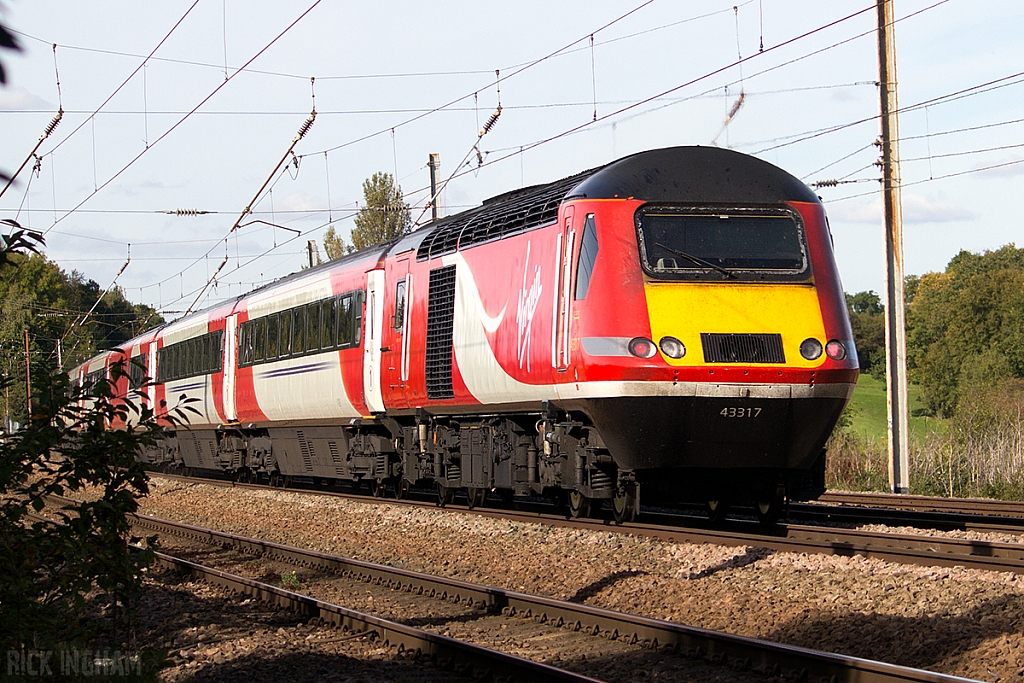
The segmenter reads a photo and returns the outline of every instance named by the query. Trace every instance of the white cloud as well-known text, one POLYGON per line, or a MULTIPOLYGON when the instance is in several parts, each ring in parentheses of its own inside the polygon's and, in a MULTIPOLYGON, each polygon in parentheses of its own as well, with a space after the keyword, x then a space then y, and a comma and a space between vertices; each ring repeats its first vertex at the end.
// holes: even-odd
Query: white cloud
POLYGON ((22 87, 18 86, 0 90, 0 110, 10 111, 13 110, 30 110, 51 111, 56 109, 52 104, 22 87))
POLYGON ((903 218, 905 223, 945 223, 972 220, 978 217, 977 213, 956 204, 937 198, 914 194, 903 194, 903 218))
MULTIPOLYGON (((282 201, 275 203, 275 210, 302 211, 324 211, 327 206, 326 198, 324 198, 301 192, 295 192, 290 194, 282 201)), ((268 202, 262 202, 261 210, 267 211, 270 207, 268 202)))
POLYGON ((979 175, 1005 177, 1011 177, 1024 174, 1024 158, 1018 155, 1014 155, 997 161, 976 165, 974 169, 980 169, 984 168, 989 170, 980 171, 979 175), (997 168, 988 168, 992 166, 1000 166, 997 168))
MULTIPOLYGON (((948 223, 972 220, 978 217, 978 214, 954 203, 936 197, 907 193, 902 195, 903 221, 907 224, 932 223, 948 223)), ((828 206, 829 216, 838 223, 871 223, 880 224, 882 220, 882 205, 880 197, 859 204, 839 203, 828 206)))

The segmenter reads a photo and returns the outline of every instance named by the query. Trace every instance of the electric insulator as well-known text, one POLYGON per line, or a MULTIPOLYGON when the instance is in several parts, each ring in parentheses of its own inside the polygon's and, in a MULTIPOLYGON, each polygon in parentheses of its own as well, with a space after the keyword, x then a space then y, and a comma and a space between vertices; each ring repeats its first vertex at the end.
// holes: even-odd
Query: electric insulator
POLYGON ((315 110, 306 121, 302 125, 297 133, 296 140, 303 138, 313 125, 315 118, 315 110))
POLYGON ((483 137, 494 125, 498 119, 501 113, 502 109, 501 105, 499 104, 496 110, 489 118, 485 123, 478 137, 483 137))
POLYGON ((59 124, 62 118, 63 114, 63 110, 60 108, 58 112, 55 116, 47 126, 44 131, 40 139, 40 140, 44 140, 52 133, 59 124))

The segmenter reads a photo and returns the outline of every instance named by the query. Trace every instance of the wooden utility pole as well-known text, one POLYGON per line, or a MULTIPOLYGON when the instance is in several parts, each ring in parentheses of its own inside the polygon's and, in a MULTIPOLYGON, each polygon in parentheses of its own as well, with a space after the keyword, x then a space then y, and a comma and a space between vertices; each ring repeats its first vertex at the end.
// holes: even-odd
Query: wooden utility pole
POLYGON ((901 185, 899 153, 898 112, 893 0, 877 0, 880 110, 881 116, 882 186, 885 228, 887 298, 886 303, 886 346, 889 478, 891 490, 895 493, 909 493, 908 410, 906 357, 904 286, 904 264, 902 224, 901 185))
POLYGON ((26 406, 28 426, 31 426, 32 413, 31 398, 31 386, 30 363, 29 338, 27 328, 24 331, 24 349, 25 361, 26 383, 26 406))

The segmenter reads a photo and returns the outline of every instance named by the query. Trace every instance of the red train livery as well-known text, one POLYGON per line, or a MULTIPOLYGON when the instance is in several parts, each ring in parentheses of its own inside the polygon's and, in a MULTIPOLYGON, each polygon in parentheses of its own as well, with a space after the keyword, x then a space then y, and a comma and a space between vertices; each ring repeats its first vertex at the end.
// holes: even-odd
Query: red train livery
MULTIPOLYGON (((765 518, 774 515, 783 499, 812 499, 824 491, 824 444, 852 391, 859 368, 824 211, 816 195, 798 179, 762 160, 720 148, 677 147, 642 152, 569 178, 502 194, 474 209, 430 223, 395 242, 351 254, 143 334, 118 351, 132 358, 132 375, 118 390, 139 387, 154 405, 188 396, 201 413, 145 457, 159 465, 234 472, 241 477, 290 477, 367 482, 380 494, 387 488, 402 496, 410 486, 436 486, 441 503, 462 490, 476 506, 493 490, 507 498, 542 495, 565 497, 573 515, 587 514, 593 504, 609 502, 617 520, 630 519, 644 502, 705 501, 716 515, 731 501, 754 501, 765 518)), ((74 380, 94 379, 118 353, 108 352, 75 369, 74 380)))

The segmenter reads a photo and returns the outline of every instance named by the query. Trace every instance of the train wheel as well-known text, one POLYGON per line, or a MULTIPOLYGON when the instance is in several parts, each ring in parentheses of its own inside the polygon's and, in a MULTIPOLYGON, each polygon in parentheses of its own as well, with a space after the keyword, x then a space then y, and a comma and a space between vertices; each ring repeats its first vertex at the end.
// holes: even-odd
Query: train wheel
POLYGON ((451 503, 454 497, 454 490, 442 483, 437 483, 437 503, 439 507, 443 507, 448 504, 451 503))
POLYGON ((636 492, 634 487, 630 486, 626 486, 624 492, 615 495, 612 499, 613 516, 616 523, 632 522, 635 518, 636 512, 636 492))
POLYGON ((385 496, 386 490, 386 482, 383 480, 374 480, 371 484, 372 495, 375 497, 381 498, 385 496))
POLYGON ((755 511, 760 523, 767 526, 773 526, 777 523, 781 515, 784 504, 784 493, 780 490, 768 497, 755 499, 755 511))
POLYGON ((730 508, 729 502, 725 500, 708 500, 705 504, 705 508, 709 518, 713 522, 719 522, 725 519, 729 512, 730 508))
POLYGON ((468 505, 470 510, 483 505, 486 495, 486 488, 471 488, 467 489, 468 505))
POLYGON ((573 490, 568 493, 568 508, 570 516, 575 519, 589 516, 591 511, 591 500, 580 492, 573 490))
POLYGON ((408 495, 410 486, 408 480, 406 480, 401 475, 400 477, 395 478, 394 485, 396 499, 405 499, 408 495))

